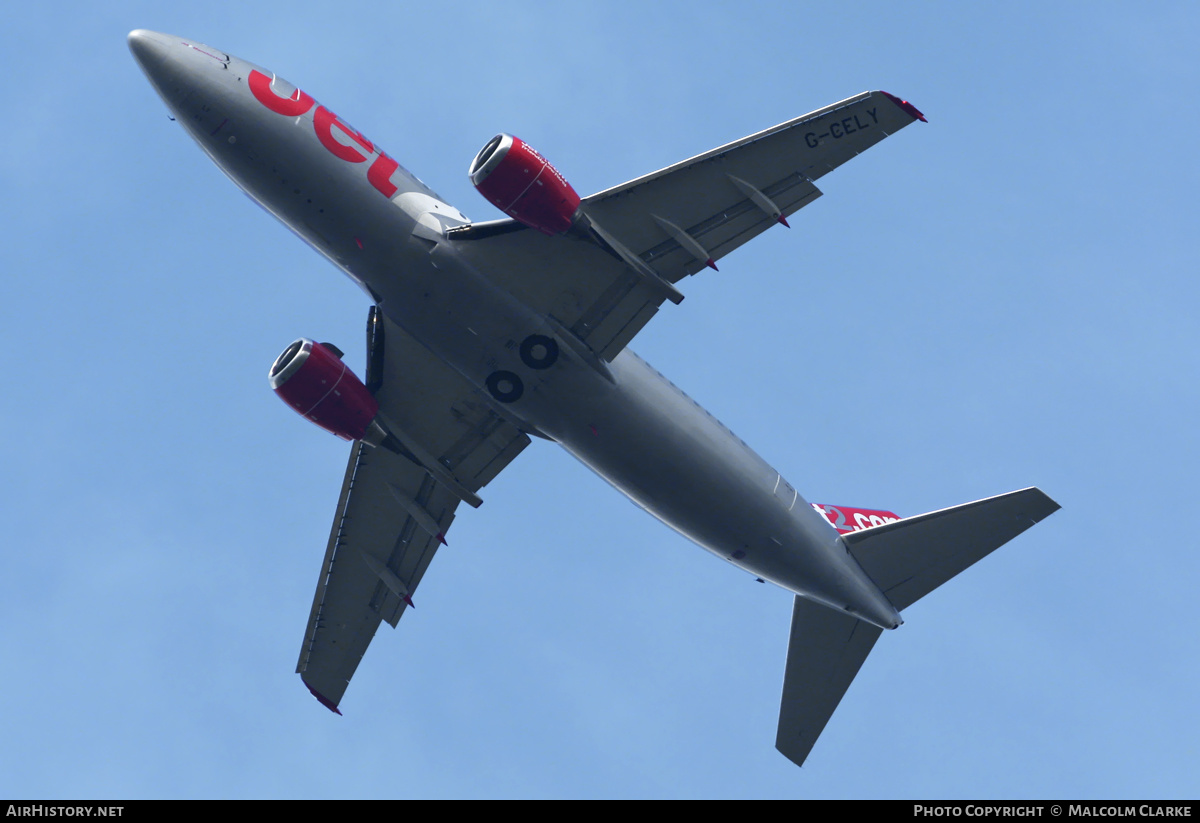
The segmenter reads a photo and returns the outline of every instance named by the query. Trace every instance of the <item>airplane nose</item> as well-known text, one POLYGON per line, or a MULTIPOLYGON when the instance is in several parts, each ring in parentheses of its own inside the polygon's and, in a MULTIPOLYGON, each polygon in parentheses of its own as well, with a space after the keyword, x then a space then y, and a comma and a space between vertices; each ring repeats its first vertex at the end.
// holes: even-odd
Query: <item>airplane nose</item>
POLYGON ((197 78, 187 58, 189 50, 182 39, 169 35, 142 29, 131 31, 127 39, 130 50, 148 80, 176 116, 180 115, 178 108, 194 91, 197 78))
POLYGON ((182 74, 178 51, 175 47, 179 44, 179 40, 157 32, 140 29, 130 32, 127 39, 130 50, 146 77, 171 109, 186 95, 187 89, 182 74))
POLYGON ((167 39, 164 35, 148 30, 138 29, 130 32, 127 39, 130 50, 139 64, 147 74, 153 76, 155 69, 161 69, 167 58, 167 39))

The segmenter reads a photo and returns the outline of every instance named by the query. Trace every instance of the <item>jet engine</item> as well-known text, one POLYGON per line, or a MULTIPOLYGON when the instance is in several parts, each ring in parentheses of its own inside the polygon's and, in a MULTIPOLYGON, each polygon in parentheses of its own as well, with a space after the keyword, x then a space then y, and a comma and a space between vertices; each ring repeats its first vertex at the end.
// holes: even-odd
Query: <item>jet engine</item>
POLYGON ((300 414, 321 427, 346 440, 360 440, 367 436, 378 410, 378 403, 359 379, 341 360, 341 353, 333 346, 302 338, 290 344, 275 361, 269 375, 272 388, 281 399, 300 414))
POLYGON ((502 211, 525 225, 549 235, 564 234, 573 224, 581 199, 572 187, 555 168, 530 146, 518 138, 507 134, 499 134, 491 139, 476 156, 469 170, 471 181, 482 195, 502 211))

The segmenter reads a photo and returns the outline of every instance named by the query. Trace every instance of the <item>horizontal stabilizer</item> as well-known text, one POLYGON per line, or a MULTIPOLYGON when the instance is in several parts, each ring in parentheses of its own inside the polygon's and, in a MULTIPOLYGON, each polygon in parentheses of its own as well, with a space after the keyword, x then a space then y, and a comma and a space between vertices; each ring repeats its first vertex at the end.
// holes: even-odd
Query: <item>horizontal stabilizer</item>
POLYGON ((797 596, 795 597, 776 744, 776 748, 792 762, 802 765, 831 716, 882 632, 880 628, 845 613, 797 596))
POLYGON ((1027 529, 1059 509, 1059 505, 1036 487, 1021 490, 845 534, 842 538, 862 567, 898 610, 904 609, 1027 529))

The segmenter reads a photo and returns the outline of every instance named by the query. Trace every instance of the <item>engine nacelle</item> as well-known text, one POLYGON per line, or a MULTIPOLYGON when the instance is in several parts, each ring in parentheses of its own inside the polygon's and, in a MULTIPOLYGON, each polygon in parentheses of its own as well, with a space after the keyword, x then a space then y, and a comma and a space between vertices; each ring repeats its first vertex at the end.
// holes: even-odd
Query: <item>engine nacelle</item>
POLYGON ((297 412, 319 426, 346 440, 362 440, 367 433, 378 411, 378 403, 358 378, 328 346, 302 338, 293 343, 277 358, 270 371, 270 382, 275 393, 297 412))
POLYGON ((503 212, 524 224, 549 235, 562 234, 572 226, 581 198, 559 172, 535 150, 519 138, 506 134, 499 134, 490 140, 477 155, 471 165, 469 173, 472 182, 480 193, 503 212))

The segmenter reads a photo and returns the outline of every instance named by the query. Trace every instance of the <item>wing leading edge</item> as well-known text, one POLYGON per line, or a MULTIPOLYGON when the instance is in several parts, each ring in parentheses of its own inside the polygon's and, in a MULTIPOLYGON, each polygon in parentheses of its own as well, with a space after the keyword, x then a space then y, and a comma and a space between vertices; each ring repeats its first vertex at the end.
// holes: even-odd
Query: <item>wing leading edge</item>
POLYGON ((672 285, 719 259, 822 195, 813 181, 922 116, 915 107, 883 91, 863 93, 582 199, 580 232, 552 238, 505 220, 451 233, 467 241, 461 246, 492 279, 569 330, 606 361, 616 356, 657 311, 663 301, 683 299, 672 285))
MULTIPOLYGON (((396 626, 451 524, 461 498, 417 463, 387 449, 367 447, 360 442, 352 448, 297 667, 305 684, 321 703, 335 712, 354 673, 381 622, 396 626)), ((527 435, 496 415, 476 390, 402 330, 378 314, 383 330, 383 356, 377 396, 382 414, 473 492, 490 482, 529 442, 527 435)))

